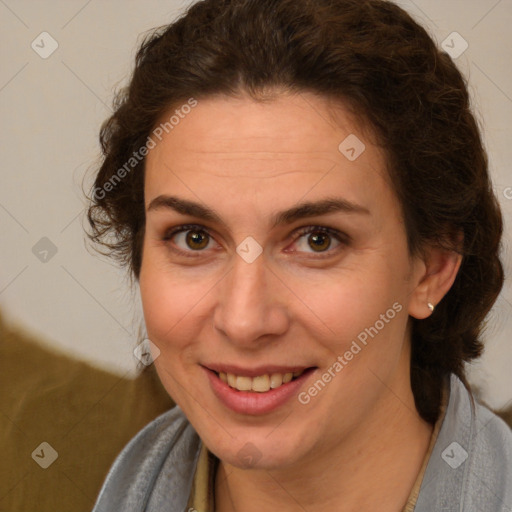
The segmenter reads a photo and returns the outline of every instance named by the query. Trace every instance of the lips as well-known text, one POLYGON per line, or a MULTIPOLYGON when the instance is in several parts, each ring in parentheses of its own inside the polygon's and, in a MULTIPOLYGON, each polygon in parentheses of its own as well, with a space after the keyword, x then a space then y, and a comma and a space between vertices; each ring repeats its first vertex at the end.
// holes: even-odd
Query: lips
POLYGON ((249 369, 230 365, 210 365, 203 367, 210 382, 211 388, 214 393, 221 402, 230 409, 241 414, 257 415, 268 413, 283 405, 299 392, 306 381, 316 369, 316 367, 308 367, 262 366, 249 369))

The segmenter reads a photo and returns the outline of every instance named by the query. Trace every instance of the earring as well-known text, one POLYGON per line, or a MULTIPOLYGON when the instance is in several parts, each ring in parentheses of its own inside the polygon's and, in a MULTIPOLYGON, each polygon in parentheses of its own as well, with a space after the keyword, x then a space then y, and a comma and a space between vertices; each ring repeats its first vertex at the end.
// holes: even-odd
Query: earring
POLYGON ((431 312, 434 312, 435 307, 432 303, 428 302, 427 305, 431 312))

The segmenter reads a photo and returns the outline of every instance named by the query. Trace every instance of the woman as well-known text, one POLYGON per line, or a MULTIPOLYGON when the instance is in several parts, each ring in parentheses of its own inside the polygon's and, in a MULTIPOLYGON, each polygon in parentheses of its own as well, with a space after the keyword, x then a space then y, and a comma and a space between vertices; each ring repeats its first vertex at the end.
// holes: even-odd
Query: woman
POLYGON ((133 77, 100 135, 105 158, 96 177, 89 214, 93 238, 128 266, 139 283, 147 330, 160 380, 177 405, 138 434, 114 462, 94 511, 179 511, 340 510, 419 511, 462 510, 506 511, 512 507, 512 434, 502 421, 473 400, 464 375, 464 363, 481 355, 481 326, 504 283, 499 254, 502 218, 488 176, 487 159, 469 103, 465 82, 449 56, 439 51, 427 33, 395 4, 378 0, 205 0, 192 5, 181 19, 151 35, 140 48, 133 77))

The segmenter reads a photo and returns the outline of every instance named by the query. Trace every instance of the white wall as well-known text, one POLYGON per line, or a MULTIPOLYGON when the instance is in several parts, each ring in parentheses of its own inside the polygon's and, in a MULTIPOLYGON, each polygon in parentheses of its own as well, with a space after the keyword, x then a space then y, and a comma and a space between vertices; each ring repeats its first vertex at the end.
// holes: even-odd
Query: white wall
MULTIPOLYGON (((49 344, 120 374, 134 374, 136 361, 132 353, 141 317, 136 291, 131 291, 123 273, 110 263, 88 253, 85 247, 82 226, 84 206, 81 195, 82 180, 99 155, 97 139, 100 124, 108 115, 114 87, 126 80, 141 33, 171 20, 190 2, 147 0, 72 0, 3 0, 0 4, 0 103, 2 164, 0 194, 0 308, 8 319, 45 338, 49 344), (41 237, 47 237, 58 250, 43 264, 31 250, 41 237), (36 37, 45 30, 58 44, 58 49, 45 60, 30 47, 34 39, 40 53, 50 51, 52 42, 46 36, 36 37)), ((469 78, 476 108, 484 129, 496 191, 504 210, 508 228, 505 242, 510 249, 512 212, 511 132, 512 118, 512 2, 508 0, 403 0, 399 3, 425 24, 440 43, 455 30, 468 42, 468 48, 456 61, 469 78)), ((512 326, 511 249, 504 255, 508 281, 490 317, 485 357, 471 369, 471 380, 482 387, 490 404, 498 408, 512 400, 512 326)))

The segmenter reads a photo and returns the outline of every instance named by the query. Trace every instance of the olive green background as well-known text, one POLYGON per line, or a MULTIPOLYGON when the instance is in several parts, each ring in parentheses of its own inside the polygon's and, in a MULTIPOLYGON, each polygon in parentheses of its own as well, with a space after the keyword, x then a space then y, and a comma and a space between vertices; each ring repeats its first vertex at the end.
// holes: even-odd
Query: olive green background
POLYGON ((135 379, 122 378, 45 348, 40 341, 28 336, 20 330, 9 328, 0 318, 0 502, 0 512, 90 512, 108 470, 116 456, 125 445, 143 426, 174 405, 160 383, 152 365, 135 379), (43 442, 49 443, 58 454, 57 459, 46 469, 41 468, 30 455, 43 442))

